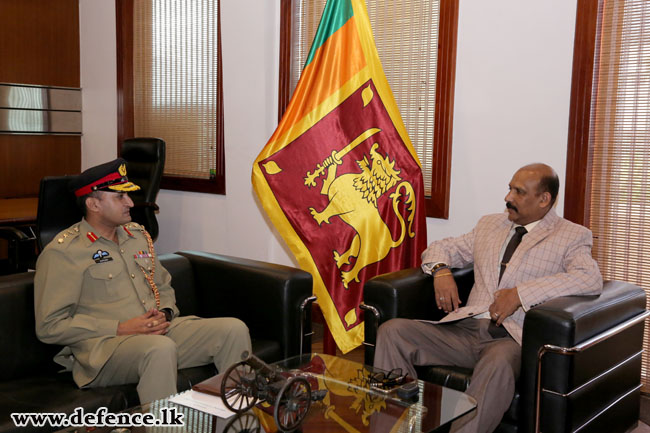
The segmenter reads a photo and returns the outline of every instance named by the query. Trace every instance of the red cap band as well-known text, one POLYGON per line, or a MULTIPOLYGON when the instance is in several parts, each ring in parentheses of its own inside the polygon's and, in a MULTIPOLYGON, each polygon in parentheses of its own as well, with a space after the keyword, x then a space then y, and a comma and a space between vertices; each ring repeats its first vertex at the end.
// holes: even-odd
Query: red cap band
POLYGON ((118 172, 114 172, 90 184, 80 188, 75 191, 75 197, 81 197, 85 195, 90 194, 93 190, 94 186, 108 182, 112 180, 120 179, 122 177, 118 172))

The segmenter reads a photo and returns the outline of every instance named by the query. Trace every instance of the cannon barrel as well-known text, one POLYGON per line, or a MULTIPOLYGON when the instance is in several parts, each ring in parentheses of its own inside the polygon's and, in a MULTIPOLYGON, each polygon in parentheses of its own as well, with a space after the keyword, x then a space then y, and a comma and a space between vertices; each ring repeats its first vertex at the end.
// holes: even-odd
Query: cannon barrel
POLYGON ((274 379, 277 373, 277 370, 253 354, 249 355, 245 352, 242 355, 242 357, 246 363, 252 367, 257 373, 269 378, 270 379, 274 379), (243 355, 248 355, 247 358, 243 355))

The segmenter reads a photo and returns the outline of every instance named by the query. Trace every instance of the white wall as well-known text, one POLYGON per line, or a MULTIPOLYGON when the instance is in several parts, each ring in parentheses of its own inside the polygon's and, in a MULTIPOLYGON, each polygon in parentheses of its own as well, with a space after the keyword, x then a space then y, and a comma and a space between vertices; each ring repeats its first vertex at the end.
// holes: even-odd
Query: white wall
POLYGON ((117 107, 116 74, 115 6, 113 1, 79 0, 80 39, 80 56, 83 120, 83 128, 81 161, 83 169, 114 159, 117 154, 117 107))
MULTIPOLYGON (((469 231, 482 214, 502 211, 508 182, 516 169, 529 162, 540 161, 552 165, 564 181, 575 13, 575 2, 564 0, 533 1, 511 0, 462 0, 460 4, 450 210, 450 220, 427 219, 429 240, 469 231)), ((272 133, 277 122, 277 98, 279 31, 279 0, 222 0, 226 175, 227 196, 169 191, 161 191, 159 196, 161 233, 156 246, 161 253, 183 249, 197 249, 290 264, 295 263, 281 240, 266 218, 252 191, 250 176, 253 161, 272 133)), ((116 136, 115 115, 115 22, 114 1, 80 0, 82 85, 84 89, 84 136, 82 140, 82 159, 84 168, 114 157, 116 136)), ((563 202, 560 197, 559 214, 563 202)))
POLYGON ((561 186, 557 211, 562 216, 574 33, 575 29, 576 1, 562 0, 536 1, 509 0, 504 1, 461 0, 459 14, 456 88, 453 133, 451 193, 449 221, 428 219, 428 239, 432 240, 470 231, 481 215, 503 211, 508 182, 516 170, 529 162, 544 162, 555 168, 560 178, 561 186))

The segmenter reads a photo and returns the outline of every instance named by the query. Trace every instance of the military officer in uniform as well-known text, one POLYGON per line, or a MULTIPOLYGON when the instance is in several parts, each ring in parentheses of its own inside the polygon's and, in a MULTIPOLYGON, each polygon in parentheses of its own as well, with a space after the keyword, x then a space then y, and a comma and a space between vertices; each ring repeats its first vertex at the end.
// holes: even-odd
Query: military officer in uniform
POLYGON ((220 372, 240 360, 243 352, 251 350, 250 336, 244 323, 234 318, 215 318, 205 319, 194 316, 179 316, 170 276, 157 259, 151 238, 143 227, 131 221, 130 208, 134 205, 127 193, 140 188, 127 179, 125 160, 119 159, 88 169, 74 179, 71 186, 85 215, 83 219, 58 235, 41 253, 37 262, 35 280, 35 311, 37 336, 43 342, 65 346, 54 360, 73 372, 74 381, 81 387, 98 387, 138 382, 137 391, 142 404, 176 393, 177 369, 213 363, 220 372))

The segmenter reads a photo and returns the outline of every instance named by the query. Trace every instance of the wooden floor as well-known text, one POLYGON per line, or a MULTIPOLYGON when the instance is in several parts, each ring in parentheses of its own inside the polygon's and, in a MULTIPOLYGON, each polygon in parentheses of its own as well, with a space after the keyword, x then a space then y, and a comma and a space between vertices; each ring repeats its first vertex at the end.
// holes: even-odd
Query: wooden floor
MULTIPOLYGON (((323 353, 323 334, 322 325, 317 323, 313 323, 314 335, 312 341, 312 352, 319 353, 323 353)), ((362 363, 364 362, 364 354, 363 345, 343 355, 337 347, 337 355, 350 360, 362 363)), ((647 422, 650 420, 650 409, 650 398, 642 398, 641 411, 641 419, 647 422)), ((650 426, 640 420, 638 427, 631 431, 630 433, 650 433, 650 426)))
POLYGON ((630 433, 650 433, 650 427, 644 423, 640 421, 639 424, 639 426, 630 433))

